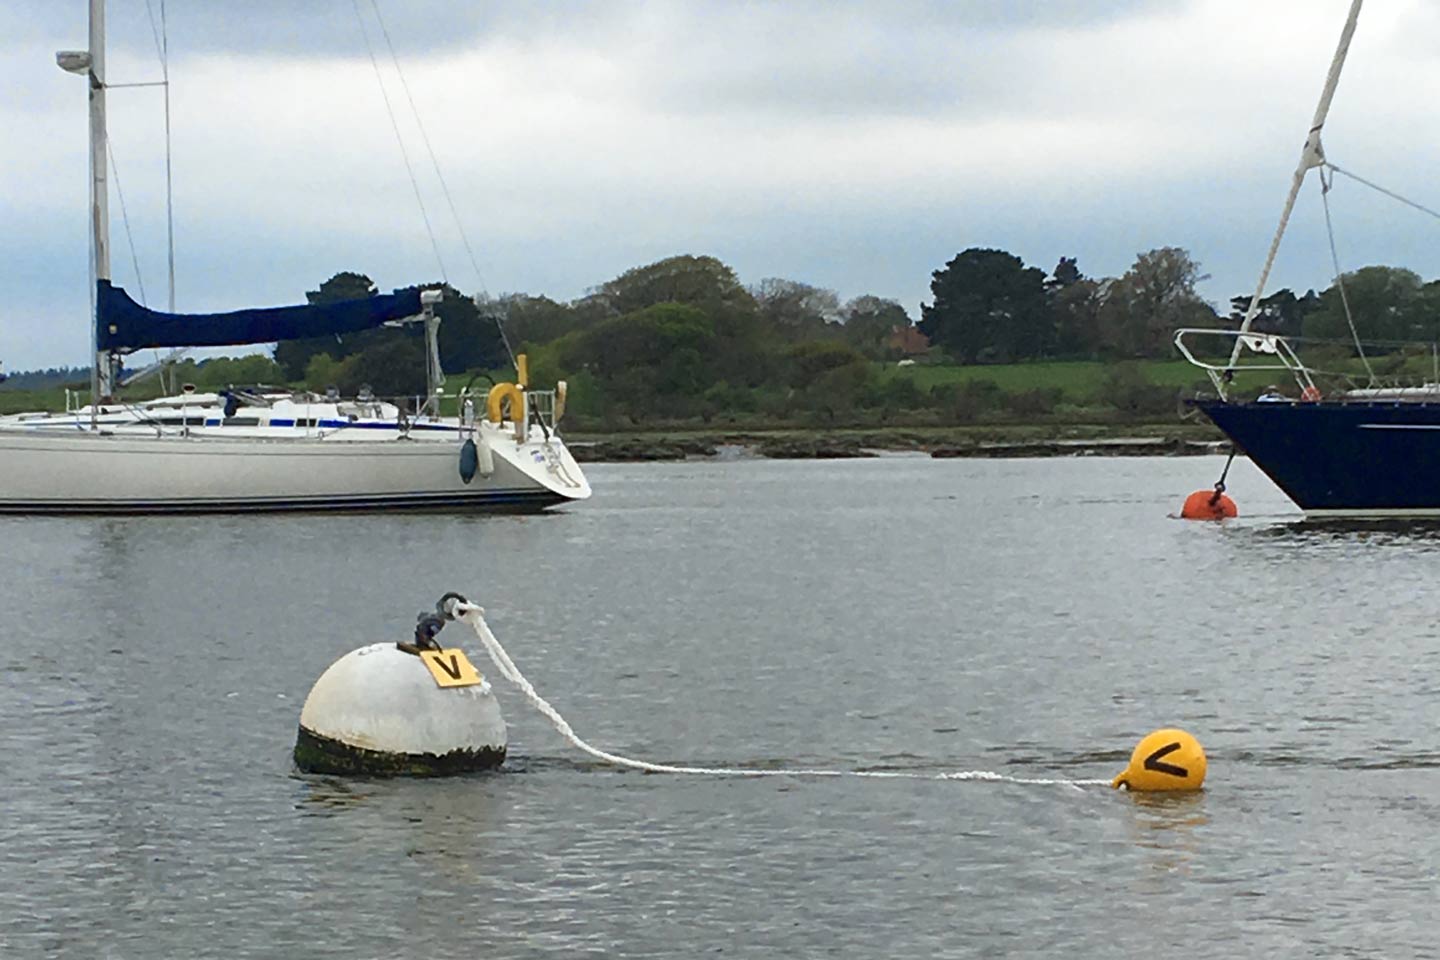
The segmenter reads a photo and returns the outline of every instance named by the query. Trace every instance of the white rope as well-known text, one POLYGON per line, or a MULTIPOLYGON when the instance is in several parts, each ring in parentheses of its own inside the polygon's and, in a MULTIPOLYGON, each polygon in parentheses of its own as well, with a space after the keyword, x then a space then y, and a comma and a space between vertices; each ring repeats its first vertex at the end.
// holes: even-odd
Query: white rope
POLYGON ((1075 786, 1111 785, 1109 779, 1022 778, 983 770, 960 771, 931 775, 889 771, 794 769, 709 768, 658 764, 613 754, 594 747, 578 737, 568 723, 533 687, 510 658, 483 618, 483 607, 455 601, 452 610, 457 618, 471 627, 502 675, 520 690, 533 707, 549 720, 559 734, 572 745, 591 756, 611 764, 652 773, 695 775, 756 777, 773 776, 828 778, 850 777, 885 779, 939 780, 1003 782, 1030 785, 1054 785, 1075 786))

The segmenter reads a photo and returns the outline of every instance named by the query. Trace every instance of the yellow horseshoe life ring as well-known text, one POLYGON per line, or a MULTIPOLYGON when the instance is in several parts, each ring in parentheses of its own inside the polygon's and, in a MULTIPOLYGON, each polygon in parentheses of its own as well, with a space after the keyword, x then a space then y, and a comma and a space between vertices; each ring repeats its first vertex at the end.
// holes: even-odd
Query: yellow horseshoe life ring
POLYGON ((500 383, 492 387, 487 396, 487 419, 498 425, 504 422, 504 407, 508 402, 511 421, 518 421, 523 414, 525 400, 523 389, 513 383, 500 383))

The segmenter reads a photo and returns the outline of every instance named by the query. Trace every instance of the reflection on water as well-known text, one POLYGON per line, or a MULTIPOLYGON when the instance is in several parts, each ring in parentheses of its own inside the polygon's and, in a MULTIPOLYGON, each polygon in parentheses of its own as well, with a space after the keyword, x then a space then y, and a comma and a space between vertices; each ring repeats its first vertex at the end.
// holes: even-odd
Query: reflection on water
POLYGON ((1296 520, 1240 527, 1236 534, 1253 536, 1259 539, 1270 538, 1300 542, 1335 542, 1351 544, 1440 544, 1440 519, 1376 519, 1370 520, 1321 518, 1296 520))
POLYGON ((364 788, 371 782, 363 778, 342 779, 296 773, 293 777, 305 787, 296 807, 308 815, 330 816, 339 811, 363 806, 374 793, 364 788))
POLYGON ((1167 831, 1206 825, 1210 821, 1205 812, 1206 797, 1204 793, 1152 793, 1121 791, 1133 806, 1136 816, 1131 822, 1148 831, 1167 831))
POLYGON ((1339 952, 1364 937, 1394 955, 1424 954, 1440 844, 1430 828, 1440 788, 1440 604, 1428 566, 1440 525, 1297 523, 1294 508, 1243 460, 1227 478, 1243 516, 1219 526, 1166 520, 1186 493, 1214 479, 1224 457, 1138 460, 765 462, 594 465, 595 499, 551 516, 346 516, 0 520, 10 566, 1 582, 0 693, 0 957, 485 956, 1012 956, 1135 954, 1115 918, 1164 917, 1164 941, 1201 956, 1339 952), (1109 779, 1148 730, 1177 725, 1198 735, 1210 759, 1206 793, 1182 797, 980 781, 673 777, 617 771, 576 754, 498 682, 512 741, 503 772, 442 780, 344 779, 298 775, 290 761, 300 706, 314 678, 350 648, 412 633, 415 613, 451 589, 476 599, 519 666, 588 741, 626 755, 703 766, 790 766, 1109 779))
POLYGON ((1205 794, 1147 794, 1126 792, 1132 814, 1127 823, 1127 834, 1130 844, 1140 856, 1140 869, 1131 882, 1133 894, 1145 898, 1162 897, 1173 888, 1176 877, 1193 878, 1202 866, 1205 842, 1204 829, 1210 825, 1205 794))

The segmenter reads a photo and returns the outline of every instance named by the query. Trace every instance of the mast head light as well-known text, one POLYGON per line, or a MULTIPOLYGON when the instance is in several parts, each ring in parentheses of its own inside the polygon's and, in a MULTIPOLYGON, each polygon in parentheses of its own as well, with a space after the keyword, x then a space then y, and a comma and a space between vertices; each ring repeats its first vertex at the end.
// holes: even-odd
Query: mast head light
POLYGON ((91 54, 87 51, 58 51, 56 55, 56 63, 65 71, 78 74, 85 74, 90 71, 93 61, 91 54))

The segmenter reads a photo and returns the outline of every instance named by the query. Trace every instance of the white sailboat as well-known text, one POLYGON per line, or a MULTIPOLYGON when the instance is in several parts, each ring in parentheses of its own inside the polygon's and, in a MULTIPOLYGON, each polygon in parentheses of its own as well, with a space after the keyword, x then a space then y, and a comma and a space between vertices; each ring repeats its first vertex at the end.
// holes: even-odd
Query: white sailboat
POLYGON ((91 402, 62 411, 0 416, 0 513, 120 513, 427 508, 535 509, 588 498, 592 488, 554 428, 564 409, 564 383, 553 390, 530 389, 524 355, 517 358, 517 381, 495 385, 486 395, 450 394, 459 416, 440 416, 444 390, 438 350, 437 292, 412 290, 341 303, 245 310, 225 314, 184 315, 148 310, 110 282, 105 96, 104 0, 90 0, 90 49, 57 53, 58 65, 89 80, 91 226, 95 301, 91 402), (427 392, 409 413, 401 405, 365 395, 352 399, 272 388, 236 388, 207 394, 193 391, 132 404, 116 397, 122 357, 139 349, 265 343, 412 323, 423 325, 427 347, 427 392))

